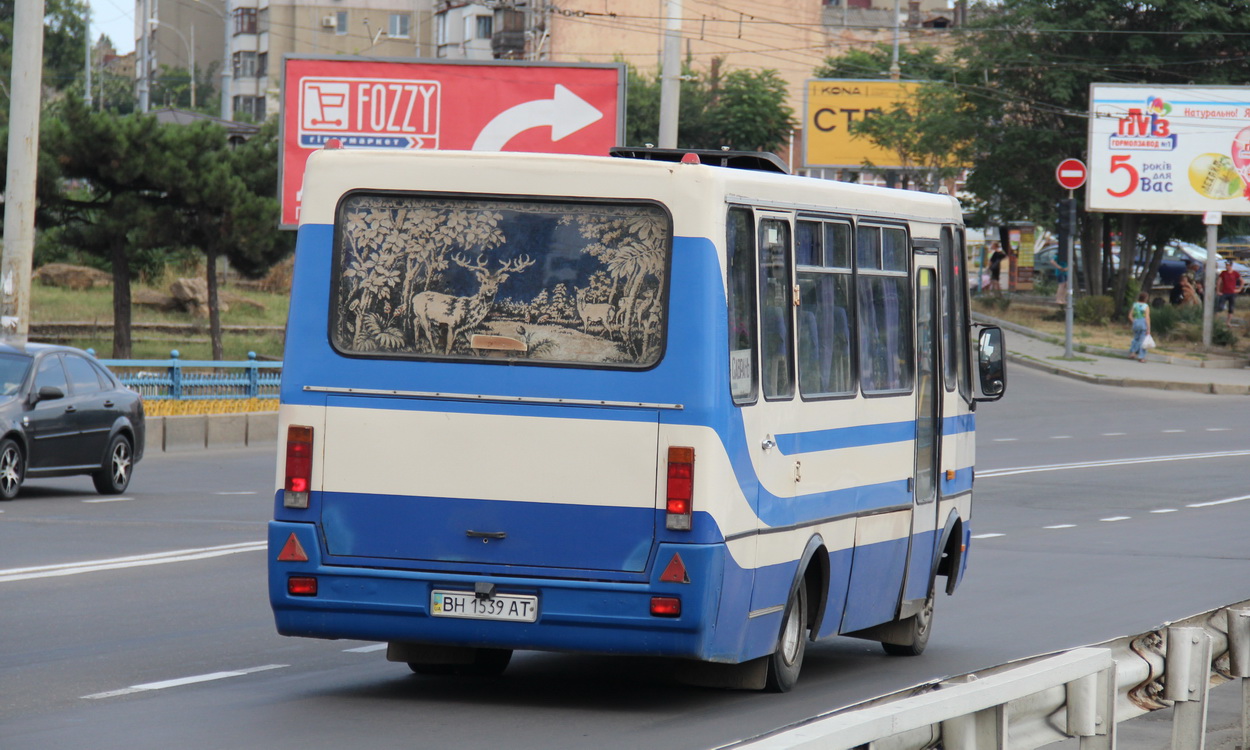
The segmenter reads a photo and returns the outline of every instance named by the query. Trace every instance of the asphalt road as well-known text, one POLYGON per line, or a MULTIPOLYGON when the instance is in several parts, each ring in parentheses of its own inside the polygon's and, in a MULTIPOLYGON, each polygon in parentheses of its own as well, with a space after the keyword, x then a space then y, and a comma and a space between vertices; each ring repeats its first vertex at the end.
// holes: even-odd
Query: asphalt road
POLYGON ((518 653, 505 676, 493 681, 416 677, 402 665, 387 663, 375 644, 288 639, 275 635, 266 599, 263 542, 274 472, 274 452, 259 450, 150 457, 139 465, 129 494, 103 503, 86 478, 39 481, 0 510, 0 749, 68 748, 449 748, 705 748, 718 746, 923 681, 1135 632, 1212 607, 1250 598, 1250 564, 1244 538, 1250 515, 1246 474, 1250 435, 1246 398, 1100 387, 1015 368, 1006 400, 979 409, 979 473, 969 574, 954 597, 939 599, 929 652, 916 659, 886 657, 875 644, 840 638, 810 646, 798 688, 784 696, 681 686, 662 662, 539 653, 518 653))

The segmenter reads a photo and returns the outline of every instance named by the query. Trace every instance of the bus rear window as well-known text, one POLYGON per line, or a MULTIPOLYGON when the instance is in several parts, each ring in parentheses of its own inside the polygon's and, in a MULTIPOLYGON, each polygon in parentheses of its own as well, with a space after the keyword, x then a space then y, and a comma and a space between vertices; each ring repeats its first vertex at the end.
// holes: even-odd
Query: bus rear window
POLYGON ((646 368, 657 363, 663 350, 672 231, 666 210, 652 203, 614 203, 355 193, 340 202, 336 225, 334 298, 330 324, 332 342, 339 351, 352 355, 550 363, 631 368, 646 368))

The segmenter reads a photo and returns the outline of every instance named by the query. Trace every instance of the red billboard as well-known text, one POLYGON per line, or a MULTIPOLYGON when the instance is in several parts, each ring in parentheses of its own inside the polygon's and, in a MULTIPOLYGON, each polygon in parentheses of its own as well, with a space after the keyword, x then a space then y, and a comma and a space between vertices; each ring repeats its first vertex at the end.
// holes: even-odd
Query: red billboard
POLYGON ((625 76, 623 64, 552 64, 497 61, 413 62, 351 58, 322 59, 287 57, 283 70, 281 178, 282 226, 297 226, 304 167, 309 154, 333 138, 347 148, 491 150, 605 155, 623 136, 625 76))

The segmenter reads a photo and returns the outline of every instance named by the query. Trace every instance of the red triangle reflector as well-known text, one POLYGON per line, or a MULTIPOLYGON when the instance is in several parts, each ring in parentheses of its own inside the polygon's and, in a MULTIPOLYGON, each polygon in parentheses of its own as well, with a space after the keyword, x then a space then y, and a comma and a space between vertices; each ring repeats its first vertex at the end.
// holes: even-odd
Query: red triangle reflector
POLYGON ((680 555, 675 553, 660 577, 661 581, 669 582, 690 583, 686 569, 680 555))
POLYGON ((308 556, 297 538, 293 531, 277 557, 277 561, 305 562, 309 560, 308 556))

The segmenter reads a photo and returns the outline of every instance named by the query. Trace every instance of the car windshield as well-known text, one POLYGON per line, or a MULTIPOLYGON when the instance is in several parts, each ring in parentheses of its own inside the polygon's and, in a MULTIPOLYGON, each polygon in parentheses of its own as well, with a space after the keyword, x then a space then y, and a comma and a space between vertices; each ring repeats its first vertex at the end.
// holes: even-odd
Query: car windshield
POLYGON ((0 396, 8 396, 17 393, 25 379, 31 365, 32 358, 28 356, 15 354, 0 354, 0 396))

